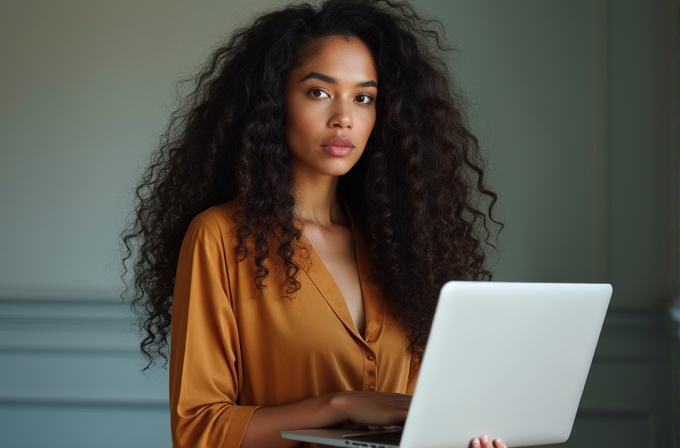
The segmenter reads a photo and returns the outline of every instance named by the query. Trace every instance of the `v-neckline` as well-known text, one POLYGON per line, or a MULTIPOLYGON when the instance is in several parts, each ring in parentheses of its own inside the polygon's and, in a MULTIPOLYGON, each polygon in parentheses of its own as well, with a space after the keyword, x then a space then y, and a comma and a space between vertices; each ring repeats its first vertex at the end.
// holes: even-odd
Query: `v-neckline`
POLYGON ((345 205, 346 212, 349 218, 354 242, 354 250, 364 309, 364 335, 360 334, 351 316, 346 301, 333 277, 314 247, 302 231, 300 239, 300 244, 309 255, 308 260, 298 262, 305 274, 319 291, 335 314, 343 323, 346 328, 358 339, 365 342, 376 340, 379 332, 382 327, 383 313, 383 308, 377 285, 371 279, 370 264, 367 259, 366 248, 360 232, 358 232, 351 214, 345 205))

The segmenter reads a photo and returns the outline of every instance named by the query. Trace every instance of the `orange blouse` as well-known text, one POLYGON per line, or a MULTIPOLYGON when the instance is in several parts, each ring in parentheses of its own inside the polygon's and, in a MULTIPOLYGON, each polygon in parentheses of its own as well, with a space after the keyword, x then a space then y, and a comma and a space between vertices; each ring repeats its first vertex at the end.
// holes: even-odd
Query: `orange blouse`
POLYGON ((383 297, 371 277, 367 250, 358 230, 354 228, 357 262, 365 310, 365 335, 358 334, 340 290, 308 241, 303 236, 294 259, 302 267, 298 278, 302 286, 291 300, 285 296, 285 276, 274 255, 267 260, 270 272, 261 291, 254 286, 255 266, 251 255, 239 263, 235 251, 237 240, 232 217, 237 208, 233 202, 206 210, 194 219, 185 236, 179 259, 173 300, 170 369, 170 397, 172 438, 174 447, 239 447, 253 410, 258 407, 281 405, 332 392, 352 390, 397 392, 411 394, 416 376, 404 333, 384 310, 383 297))

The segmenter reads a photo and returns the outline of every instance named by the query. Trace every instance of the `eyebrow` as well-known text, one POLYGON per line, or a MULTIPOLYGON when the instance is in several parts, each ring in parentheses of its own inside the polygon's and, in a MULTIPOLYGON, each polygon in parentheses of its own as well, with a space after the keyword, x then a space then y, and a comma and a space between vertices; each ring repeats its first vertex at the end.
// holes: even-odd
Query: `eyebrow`
MULTIPOLYGON (((311 72, 303 77, 300 82, 310 79, 315 79, 332 84, 337 84, 337 80, 329 76, 316 72, 311 72)), ((363 82, 356 84, 357 87, 371 87, 378 88, 378 85, 376 81, 371 80, 363 82)))

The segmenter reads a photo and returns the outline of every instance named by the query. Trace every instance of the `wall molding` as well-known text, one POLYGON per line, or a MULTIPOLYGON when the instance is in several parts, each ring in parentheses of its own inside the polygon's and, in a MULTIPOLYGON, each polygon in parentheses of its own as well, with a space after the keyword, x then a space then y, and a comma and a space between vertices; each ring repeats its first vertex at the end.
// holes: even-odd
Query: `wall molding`
POLYGON ((134 327, 135 319, 127 304, 116 298, 28 298, 0 297, 0 353, 39 354, 70 353, 93 354, 97 353, 120 354, 128 354, 138 351, 138 341, 134 327))
POLYGON ((620 363, 624 364, 658 362, 667 363, 672 352, 672 345, 677 338, 677 332, 676 325, 669 310, 661 309, 624 309, 610 308, 607 313, 598 344, 593 363, 620 363))
POLYGON ((148 409, 167 413, 167 372, 159 367, 144 374, 140 371, 145 364, 139 351, 139 340, 134 327, 135 318, 128 305, 115 297, 45 297, 0 295, 0 364, 4 365, 0 387, 0 409, 34 408, 127 409, 148 409))
MULTIPOLYGON (((670 93, 667 97, 667 148, 668 190, 670 197, 668 204, 668 230, 671 241, 667 249, 669 276, 669 290, 677 294, 680 290, 680 211, 677 206, 680 202, 680 83, 678 79, 680 73, 680 0, 667 0, 661 13, 665 34, 664 38, 666 57, 662 58, 666 65, 668 89, 670 93)), ((676 304, 680 306, 680 294, 673 298, 676 304)))
MULTIPOLYGON (((132 330, 134 316, 119 299, 16 299, 0 297, 0 359, 12 367, 11 378, 6 371, 3 375, 5 386, 0 385, 0 408, 14 408, 150 409, 167 412, 167 371, 158 368, 145 375, 139 373, 143 364, 138 348, 138 339, 132 330), (24 380, 22 371, 37 378, 53 374, 58 376, 36 390, 30 379, 24 380), (34 369, 51 372, 35 376, 34 369)), ((659 366, 669 362, 670 348, 677 331, 669 311, 661 309, 631 309, 609 308, 591 370, 604 369, 647 371, 653 372, 659 366)), ((618 404, 599 399, 584 401, 578 413, 582 418, 612 417, 653 412, 642 403, 618 404)))
POLYGON ((632 309, 610 308, 607 313, 603 327, 603 333, 610 336, 641 337, 651 337, 661 339, 666 342, 670 331, 672 333, 674 321, 670 310, 658 308, 642 309, 632 309))
POLYGON ((608 36, 608 0, 591 0, 591 81, 591 100, 590 104, 591 124, 591 168, 590 172, 591 190, 591 258, 590 274, 592 282, 605 282, 609 277, 609 254, 608 227, 610 219, 609 210, 608 139, 608 36))
POLYGON ((146 409, 168 411, 169 404, 167 400, 153 400, 106 398, 81 399, 75 398, 44 398, 20 397, 0 397, 0 408, 4 407, 19 408, 31 408, 35 407, 44 408, 79 408, 108 409, 146 409))
MULTIPOLYGON (((0 297, 0 335, 0 352, 28 353, 90 353, 94 352, 127 353, 138 350, 138 341, 135 331, 135 317, 129 309, 129 305, 116 298, 76 299, 67 298, 51 299, 0 297)), ((670 333, 677 333, 670 311, 663 309, 642 308, 638 309, 609 308, 601 334, 601 345, 605 355, 608 340, 625 339, 639 339, 654 344, 667 344, 670 333)))

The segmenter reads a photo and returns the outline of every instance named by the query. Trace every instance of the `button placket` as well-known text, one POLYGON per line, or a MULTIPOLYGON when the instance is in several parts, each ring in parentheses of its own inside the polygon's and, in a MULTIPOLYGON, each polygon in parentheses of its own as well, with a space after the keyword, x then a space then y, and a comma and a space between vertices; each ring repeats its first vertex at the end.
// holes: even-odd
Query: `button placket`
POLYGON ((365 362, 366 368, 365 375, 366 373, 366 379, 368 390, 372 391, 376 391, 376 376, 375 374, 377 366, 376 365, 377 363, 375 354, 368 348, 365 353, 365 357, 368 362, 365 362))

